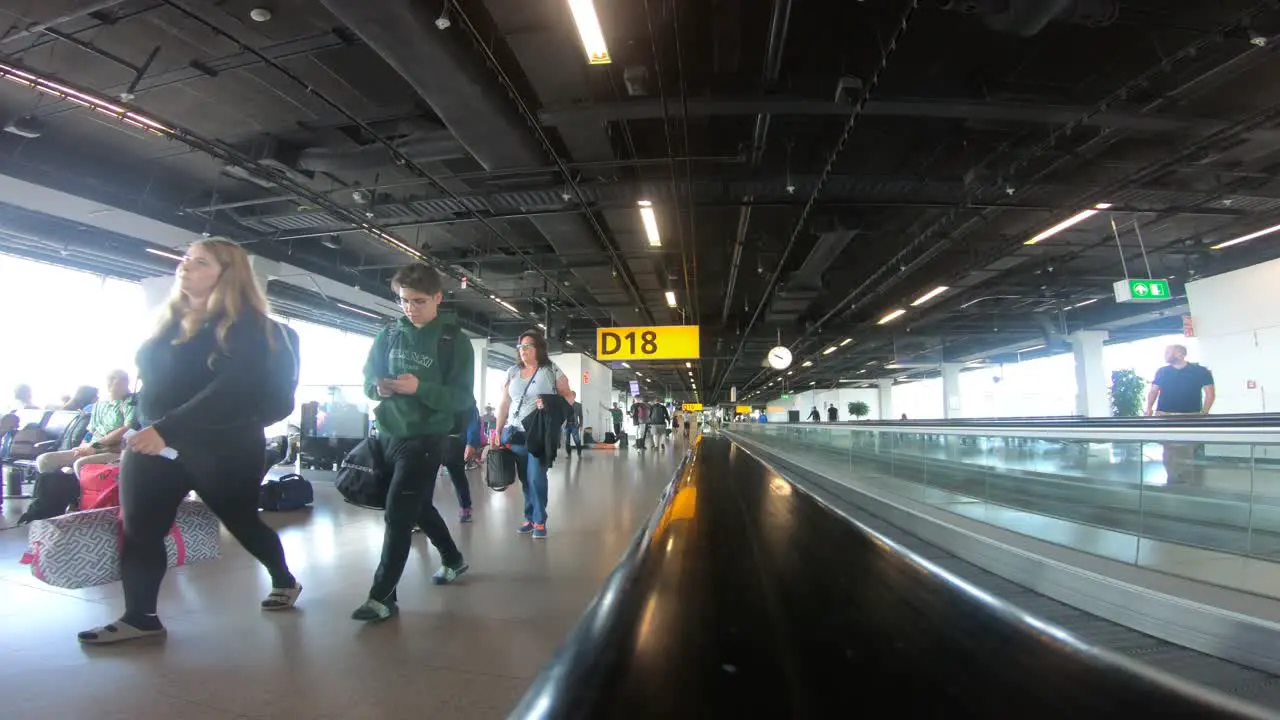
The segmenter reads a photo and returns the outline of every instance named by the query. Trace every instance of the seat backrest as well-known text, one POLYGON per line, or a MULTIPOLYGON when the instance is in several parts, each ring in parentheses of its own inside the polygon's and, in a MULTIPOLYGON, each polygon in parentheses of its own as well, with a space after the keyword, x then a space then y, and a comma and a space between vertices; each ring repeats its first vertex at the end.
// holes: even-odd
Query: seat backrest
POLYGON ((61 450, 70 449, 80 444, 83 434, 85 425, 76 422, 85 415, 81 411, 69 410, 60 410, 52 413, 44 425, 44 429, 50 439, 57 440, 57 448, 61 450), (80 424, 80 438, 73 437, 75 427, 80 424))
POLYGON ((14 411, 18 418, 18 429, 22 429, 34 425, 38 427, 43 427, 46 423, 52 413, 43 409, 35 408, 30 409, 25 409, 14 411))

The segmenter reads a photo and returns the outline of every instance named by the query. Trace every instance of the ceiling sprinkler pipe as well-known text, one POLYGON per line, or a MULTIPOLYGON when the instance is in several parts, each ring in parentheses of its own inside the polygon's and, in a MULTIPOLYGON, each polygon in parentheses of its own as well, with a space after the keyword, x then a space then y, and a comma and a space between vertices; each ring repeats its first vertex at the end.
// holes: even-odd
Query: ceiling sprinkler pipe
POLYGON ((938 0, 937 5, 940 9, 982 16, 986 25, 997 32, 1027 37, 1037 34, 1053 20, 1096 26, 1109 25, 1117 19, 1119 11, 1117 0, 938 0))

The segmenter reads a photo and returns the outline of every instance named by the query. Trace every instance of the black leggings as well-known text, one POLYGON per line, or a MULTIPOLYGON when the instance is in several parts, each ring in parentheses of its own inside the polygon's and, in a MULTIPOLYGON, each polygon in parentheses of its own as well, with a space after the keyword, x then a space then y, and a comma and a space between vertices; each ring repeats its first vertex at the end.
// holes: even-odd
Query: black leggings
POLYGON ((234 537, 269 570, 274 588, 294 587, 295 581, 287 566, 282 545, 277 533, 262 522, 258 514, 259 489, 265 471, 262 433, 235 432, 233 437, 207 438, 199 450, 182 454, 177 461, 128 451, 122 457, 119 484, 124 529, 121 553, 121 567, 127 619, 155 614, 160 586, 167 569, 165 538, 176 519, 177 508, 190 490, 194 490, 234 537))
POLYGON ((385 526, 381 560, 376 570, 369 597, 381 602, 397 600, 396 588, 404 570, 411 545, 413 527, 417 524, 440 553, 443 564, 455 568, 463 559, 442 517, 434 506, 432 499, 440 466, 440 440, 428 437, 388 438, 384 439, 385 465, 393 469, 384 516, 385 526))

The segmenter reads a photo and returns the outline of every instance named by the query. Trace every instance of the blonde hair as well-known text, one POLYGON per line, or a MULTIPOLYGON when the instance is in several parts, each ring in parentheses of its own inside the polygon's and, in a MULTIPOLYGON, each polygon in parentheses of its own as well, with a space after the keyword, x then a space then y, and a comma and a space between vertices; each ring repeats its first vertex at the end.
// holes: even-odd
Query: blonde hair
MULTIPOLYGON (((246 251, 232 241, 224 238, 210 238, 193 243, 192 248, 200 248, 211 255, 221 269, 219 277, 204 308, 192 308, 189 299, 182 291, 179 283, 175 282, 173 290, 161 313, 155 336, 163 336, 177 325, 178 331, 172 343, 180 344, 189 340, 209 321, 214 321, 218 348, 224 354, 228 353, 227 338, 229 330, 237 322, 251 315, 265 330, 270 326, 267 322, 268 304, 262 289, 258 286, 246 251)), ((212 354, 208 361, 211 368, 214 360, 212 354)))

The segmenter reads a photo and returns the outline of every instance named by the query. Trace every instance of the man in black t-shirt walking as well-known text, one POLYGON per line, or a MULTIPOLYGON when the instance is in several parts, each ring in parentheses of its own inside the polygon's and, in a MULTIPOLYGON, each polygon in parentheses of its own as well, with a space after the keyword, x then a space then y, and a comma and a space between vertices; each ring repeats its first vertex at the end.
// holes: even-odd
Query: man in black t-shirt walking
POLYGON ((1149 416, 1153 414, 1162 415, 1208 414, 1215 398, 1214 380, 1210 371, 1199 364, 1186 361, 1187 349, 1180 345, 1169 345, 1165 351, 1166 366, 1158 370, 1148 394, 1145 414, 1149 416))
MULTIPOLYGON (((1211 371, 1198 364, 1186 361, 1187 349, 1180 345, 1169 345, 1164 352, 1167 365, 1158 370, 1148 394, 1145 415, 1171 416, 1208 414, 1215 398, 1214 380, 1211 371)), ((1173 484, 1198 480, 1194 460, 1197 444, 1187 443, 1163 443, 1163 462, 1167 476, 1167 482, 1173 484)))

